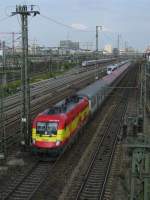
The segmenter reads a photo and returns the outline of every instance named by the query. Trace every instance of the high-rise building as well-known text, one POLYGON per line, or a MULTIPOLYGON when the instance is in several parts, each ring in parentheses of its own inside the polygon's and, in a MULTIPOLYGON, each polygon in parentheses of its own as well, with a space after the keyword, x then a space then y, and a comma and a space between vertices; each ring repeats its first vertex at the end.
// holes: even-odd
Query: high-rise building
POLYGON ((105 45, 104 50, 105 52, 106 50, 106 52, 111 54, 112 52, 112 45, 109 44, 105 45))

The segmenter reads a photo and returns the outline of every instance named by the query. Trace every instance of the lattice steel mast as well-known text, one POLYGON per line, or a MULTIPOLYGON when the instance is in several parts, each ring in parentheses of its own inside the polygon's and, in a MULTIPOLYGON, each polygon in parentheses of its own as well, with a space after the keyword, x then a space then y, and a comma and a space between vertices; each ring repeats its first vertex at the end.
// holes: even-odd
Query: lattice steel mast
POLYGON ((21 119, 21 134, 23 141, 22 139, 23 144, 28 145, 29 145, 31 136, 31 126, 30 107, 30 94, 29 77, 29 73, 28 54, 28 16, 32 16, 31 15, 35 16, 38 14, 40 14, 39 11, 35 10, 37 11, 34 10, 34 5, 26 6, 28 5, 22 5, 24 6, 18 5, 20 6, 16 6, 16 11, 11 13, 13 14, 11 15, 15 15, 19 14, 21 18, 22 30, 22 57, 21 76, 21 82, 22 100, 21 119))

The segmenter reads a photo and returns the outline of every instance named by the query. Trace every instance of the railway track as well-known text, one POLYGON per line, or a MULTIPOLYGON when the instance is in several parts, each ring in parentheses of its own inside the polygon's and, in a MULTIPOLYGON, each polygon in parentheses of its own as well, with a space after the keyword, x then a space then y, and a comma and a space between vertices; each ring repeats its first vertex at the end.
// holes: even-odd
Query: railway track
MULTIPOLYGON (((115 151, 117 142, 121 129, 125 113, 126 112, 127 102, 125 104, 121 102, 116 108, 114 112, 115 112, 115 118, 111 117, 111 121, 108 124, 104 134, 100 142, 97 150, 93 156, 93 159, 92 159, 86 174, 84 178, 84 180, 81 186, 75 199, 78 200, 85 200, 83 199, 90 200, 95 200, 102 199, 104 194, 105 186, 111 167, 111 165, 115 151)), ((126 92, 125 97, 127 94, 126 92)))
POLYGON ((6 191, 2 194, 2 200, 19 200, 30 199, 31 196, 34 191, 41 182, 41 179, 47 175, 48 171, 51 166, 50 163, 46 162, 38 162, 25 174, 20 174, 18 179, 12 184, 10 184, 6 191))
MULTIPOLYGON (((31 115, 33 119, 37 114, 45 109, 49 106, 61 100, 67 96, 71 94, 76 90, 83 87, 88 84, 94 81, 96 70, 98 69, 95 70, 95 67, 92 74, 90 69, 90 73, 86 68, 86 73, 80 74, 77 77, 73 75, 72 77, 68 78, 67 79, 68 76, 62 79, 55 81, 57 80, 52 80, 52 84, 50 80, 46 80, 45 88, 44 92, 40 93, 41 90, 43 90, 43 85, 41 88, 41 86, 37 89, 36 93, 31 91, 31 115), (35 95, 38 94, 38 96, 35 95)), ((12 99, 13 105, 11 104, 10 108, 8 105, 8 112, 5 111, 5 138, 2 138, 1 133, 0 136, 0 144, 2 144, 2 142, 6 141, 6 146, 8 147, 15 143, 13 143, 13 139, 17 138, 16 143, 19 139, 15 136, 21 136, 17 133, 20 131, 20 116, 21 112, 20 107, 17 103, 19 102, 18 99, 16 104, 14 99, 12 99)), ((17 96, 15 99, 18 98, 18 93, 17 96)), ((102 72, 101 77, 103 74, 102 72)))
MULTIPOLYGON (((104 193, 106 198, 106 192, 105 194, 107 180, 111 169, 112 162, 116 149, 118 138, 120 139, 120 134, 122 126, 127 109, 127 102, 130 98, 129 97, 133 94, 132 90, 128 90, 127 86, 136 87, 136 84, 133 86, 130 81, 133 80, 135 83, 134 76, 127 74, 131 76, 127 85, 126 85, 124 90, 124 94, 122 94, 121 90, 117 89, 120 98, 120 102, 121 103, 117 102, 114 109, 111 110, 111 116, 109 112, 109 115, 102 128, 100 124, 95 135, 97 135, 91 145, 96 150, 92 150, 89 146, 85 157, 81 161, 78 166, 75 173, 69 182, 69 185, 65 188, 63 193, 58 200, 68 199, 69 200, 93 200, 93 199, 97 200, 104 199, 104 193), (90 159, 90 151, 94 151, 93 152, 90 159)), ((110 191, 111 188, 109 188, 109 193, 110 191)), ((136 72, 135 75, 136 77, 136 72)))
MULTIPOLYGON (((80 79, 84 79, 87 76, 93 77, 93 79, 96 74, 104 74, 106 71, 106 65, 108 64, 102 64, 104 65, 99 68, 95 66, 92 66, 84 68, 76 68, 62 76, 62 75, 56 77, 56 78, 52 78, 45 80, 40 81, 37 83, 31 84, 30 89, 31 89, 30 94, 31 92, 31 101, 33 101, 43 96, 43 100, 45 95, 51 92, 51 90, 56 90, 62 87, 64 87, 68 84, 69 85, 75 81, 80 79)), ((10 115, 12 113, 14 114, 16 110, 20 110, 20 108, 18 108, 21 104, 21 99, 20 101, 21 95, 19 91, 17 94, 8 97, 4 99, 5 114, 6 116, 10 115)))
MULTIPOLYGON (((61 88, 68 89, 66 88, 73 86, 71 85, 77 84, 80 80, 84 80, 89 77, 93 78, 93 82, 94 80, 95 74, 97 70, 94 69, 89 72, 89 71, 77 75, 67 76, 56 79, 52 79, 44 81, 42 81, 37 84, 33 86, 32 84, 31 88, 31 92, 30 90, 31 96, 31 102, 32 106, 38 102, 38 101, 42 101, 48 94, 51 96, 53 95, 53 92, 59 92, 61 88)), ((13 115, 18 112, 20 112, 20 108, 21 102, 20 97, 21 99, 21 94, 19 93, 15 95, 7 98, 4 101, 5 114, 7 118, 12 115, 13 115)))
MULTIPOLYGON (((39 187, 41 189, 44 185, 44 181, 46 177, 50 176, 50 180, 52 181, 52 188, 49 184, 47 189, 45 189, 47 197, 51 199, 52 194, 52 190, 54 194, 56 189, 57 191, 57 195, 61 193, 60 192, 59 189, 63 187, 65 178, 64 176, 67 172, 68 175, 70 169, 72 168, 72 164, 76 159, 82 155, 84 143, 82 143, 82 147, 80 143, 79 148, 80 149, 74 148, 76 152, 71 152, 69 157, 69 151, 66 152, 53 168, 50 168, 49 172, 45 172, 45 176, 44 173, 39 184, 38 177, 37 179, 34 183, 30 182, 34 185, 34 188, 32 188, 32 191, 27 189, 27 193, 25 186, 26 186, 26 182, 29 182, 30 178, 30 174, 25 178, 21 179, 24 181, 21 181, 18 185, 13 191, 12 193, 8 193, 12 195, 7 198, 7 199, 11 199, 14 195, 14 199, 31 199, 39 187), (71 156, 70 161, 70 165, 66 160, 71 156), (23 194, 28 195, 22 197, 23 194), (58 184, 60 181, 60 185, 58 184), (54 187, 55 185, 55 189, 54 191, 54 187), (20 193, 20 198, 19 196, 20 193)), ((102 127, 107 129, 106 131, 105 129, 106 136, 99 127, 98 130, 99 136, 101 139, 101 141, 106 142, 101 145, 100 149, 103 149, 97 160, 97 156, 99 152, 97 149, 97 153, 93 154, 93 160, 96 160, 97 162, 101 161, 98 166, 98 169, 95 168, 95 170, 91 177, 96 177, 98 172, 101 167, 106 170, 103 164, 110 166, 111 162, 110 159, 108 162, 107 158, 110 157, 107 155, 112 155, 112 159, 113 158, 113 154, 111 154, 111 150, 110 145, 111 143, 111 147, 114 146, 117 141, 117 137, 116 130, 118 133, 121 125, 118 128, 116 123, 120 123, 120 125, 123 120, 123 116, 126 109, 126 104, 127 97, 126 92, 128 91, 125 92, 125 96, 122 96, 121 90, 120 88, 118 94, 120 94, 119 98, 121 98, 121 99, 117 101, 117 108, 114 107, 114 105, 111 105, 113 112, 112 116, 109 116, 109 120, 107 119, 102 127), (114 113, 117 113, 117 117, 114 118, 114 113), (110 124, 114 127, 113 129, 110 124), (120 107, 119 105, 118 107, 119 103, 120 101, 120 107), (113 120, 112 118, 113 115, 113 120)), ((105 176, 101 170, 100 176, 101 174, 101 179, 97 178, 98 179, 92 180, 92 178, 90 183, 88 183, 88 176, 86 177, 84 173, 84 178, 82 179, 82 183, 85 181, 83 189, 80 191, 84 191, 86 183, 90 184, 89 185, 87 188, 92 189, 95 191, 93 185, 92 186, 90 185, 94 180, 95 185, 96 183, 97 185, 96 180, 101 180, 107 177, 105 176)), ((91 134, 91 138, 93 134, 91 130, 95 129, 91 129, 88 136, 85 136, 85 140, 87 143, 87 139, 91 134)), ((84 194, 81 192, 79 196, 82 195, 82 199, 86 199, 88 193, 84 194), (86 198, 85 197, 86 194, 86 198)), ((70 191, 71 199, 75 199, 71 190, 70 191)), ((92 169, 89 168, 87 175, 92 173, 90 173, 92 169)), ((94 166, 95 164, 91 162, 90 166, 94 166)), ((107 175, 110 174, 108 173, 110 168, 108 168, 107 171, 107 175)), ((43 196, 40 196, 39 199, 44 199, 43 196)), ((34 169, 32 173, 31 174, 31 178, 33 173, 34 175, 34 169)), ((80 142, 83 142, 81 138, 80 137, 80 142)), ((98 120, 97 125, 99 125, 99 121, 98 120)), ((69 199, 69 195, 68 198, 63 198, 65 199, 69 199)), ((116 99, 119 96, 115 96, 116 99)), ((96 143, 99 143, 98 139, 96 143)), ((87 166, 87 164, 85 161, 85 165, 87 166)), ((78 164, 74 164, 75 167, 78 164)), ((38 199, 38 198, 35 197, 36 200, 38 199)), ((36 180, 36 177, 35 179, 32 180, 36 180)), ((39 193, 42 195, 41 192, 39 193)), ((85 133, 83 136, 84 137, 85 133)), ((36 174, 35 177, 37 176, 36 174)))
MULTIPOLYGON (((123 195, 125 200, 126 199, 126 195, 121 192, 120 191, 121 178, 122 177, 126 176, 126 174, 128 170, 128 168, 125 168, 125 165, 129 162, 127 154, 127 150, 122 143, 122 139, 117 146, 117 147, 113 161, 111 171, 109 176, 108 179, 104 195, 104 200, 122 199, 123 195), (122 195, 120 198, 120 192, 122 195), (119 162, 119 167, 118 165, 119 162), (120 189, 115 189, 118 188, 120 189), (115 185, 114 183, 115 181, 115 185)), ((135 119, 136 119, 138 115, 137 110, 138 112, 138 104, 140 95, 139 94, 140 90, 136 90, 130 90, 129 93, 128 104, 125 119, 125 123, 127 123, 127 118, 130 117, 135 117, 135 119)), ((138 70, 134 73, 137 74, 133 77, 135 84, 135 88, 138 84, 139 80, 138 76, 139 70, 138 70)), ((131 132, 127 134, 133 134, 133 128, 131 132)))
MULTIPOLYGON (((124 122, 124 118, 127 110, 127 106, 129 98, 129 93, 131 96, 131 92, 124 88, 124 93, 122 98, 121 99, 119 104, 117 105, 113 115, 111 119, 106 127, 107 127, 105 130, 104 135, 100 142, 97 150, 94 154, 86 173, 84 179, 76 196, 74 199, 79 200, 85 200, 83 199, 90 200, 102 200, 104 197, 106 186, 107 181, 111 168, 112 163, 116 148, 117 142, 120 137, 121 129, 124 122)), ((130 79, 128 85, 126 86, 130 86, 130 81, 132 77, 130 75, 130 79)), ((136 77, 137 76, 136 72, 134 77, 136 77)))
MULTIPOLYGON (((51 78, 47 80, 43 80, 38 82, 38 83, 31 84, 30 89, 31 87, 31 100, 32 100, 41 96, 42 95, 47 94, 51 89, 56 87, 56 89, 60 87, 62 85, 66 86, 65 85, 70 83, 71 82, 76 80, 76 79, 84 77, 88 75, 93 72, 94 74, 98 69, 94 67, 94 68, 79 69, 79 71, 74 73, 67 74, 63 76, 59 76, 55 78, 51 78)), ((6 98, 5 98, 4 102, 5 106, 5 112, 9 114, 13 108, 20 105, 21 104, 20 99, 21 95, 19 91, 17 94, 10 96, 6 98)))

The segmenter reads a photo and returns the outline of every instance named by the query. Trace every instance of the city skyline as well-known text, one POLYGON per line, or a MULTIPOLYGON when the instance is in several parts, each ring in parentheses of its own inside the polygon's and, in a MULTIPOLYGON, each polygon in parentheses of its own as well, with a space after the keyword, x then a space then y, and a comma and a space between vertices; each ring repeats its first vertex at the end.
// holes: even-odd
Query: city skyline
MULTIPOLYGON (((91 48, 95 48, 95 27, 100 24, 103 28, 103 32, 99 32, 99 48, 103 47, 107 44, 112 44, 115 48, 117 45, 117 37, 118 33, 121 35, 120 40, 120 45, 121 47, 125 46, 125 41, 128 46, 132 46, 137 49, 143 49, 147 47, 150 43, 149 33, 150 29, 147 24, 150 17, 148 7, 149 9, 150 2, 147 0, 136 0, 132 1, 126 0, 113 0, 109 1, 99 0, 63 0, 60 2, 52 0, 51 1, 45 0, 26 0, 22 1, 18 0, 14 0, 12 5, 12 0, 6 0, 5 2, 0 4, 1 14, 0 16, 1 32, 20 32, 20 20, 19 16, 9 17, 12 11, 14 11, 17 4, 33 4, 37 5, 40 11, 40 15, 36 17, 29 17, 29 41, 34 42, 35 40, 38 44, 48 46, 59 46, 59 41, 62 40, 69 39, 73 41, 79 41, 82 47, 83 46, 91 45, 91 48)), ((1 34, 0 39, 2 40, 6 38, 6 43, 11 43, 11 37, 5 36, 1 34)))

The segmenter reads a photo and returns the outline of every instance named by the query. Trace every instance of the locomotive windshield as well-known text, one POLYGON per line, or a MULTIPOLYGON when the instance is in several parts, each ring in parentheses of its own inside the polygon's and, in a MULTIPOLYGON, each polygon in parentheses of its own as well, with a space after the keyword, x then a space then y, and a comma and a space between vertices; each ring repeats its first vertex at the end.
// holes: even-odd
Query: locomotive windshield
POLYGON ((42 134, 47 135, 57 134, 57 129, 58 123, 56 122, 37 122, 36 130, 38 134, 42 134))

